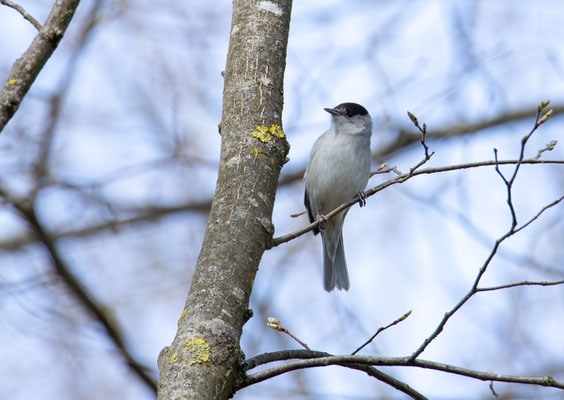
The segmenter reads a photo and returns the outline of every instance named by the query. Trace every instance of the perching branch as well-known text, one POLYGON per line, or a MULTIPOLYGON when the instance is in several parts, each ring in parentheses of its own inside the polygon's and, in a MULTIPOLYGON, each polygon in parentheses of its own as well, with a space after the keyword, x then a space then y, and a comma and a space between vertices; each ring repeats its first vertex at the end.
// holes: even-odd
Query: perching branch
MULTIPOLYGON (((512 188, 521 164, 534 164, 539 158, 524 160, 525 145, 531 136, 551 115, 551 110, 541 117, 541 113, 549 102, 543 102, 539 106, 534 126, 522 140, 520 155, 518 160, 499 161, 495 151, 495 160, 445 167, 416 170, 422 163, 418 164, 407 173, 399 173, 395 167, 387 169, 381 167, 378 173, 395 172, 398 176, 371 189, 366 192, 367 197, 396 183, 404 182, 413 176, 455 170, 485 166, 493 166, 502 179, 507 189, 507 201, 512 217, 511 226, 506 233, 497 239, 489 255, 479 270, 472 286, 466 295, 450 310, 446 314, 433 332, 410 356, 397 358, 389 357, 362 357, 355 354, 373 340, 375 336, 383 330, 398 323, 407 317, 408 313, 387 326, 379 329, 374 336, 349 356, 331 356, 316 352, 298 352, 263 355, 248 361, 249 369, 261 363, 292 358, 305 358, 297 361, 292 361, 248 376, 245 382, 245 386, 297 369, 319 366, 336 365, 348 367, 352 364, 410 366, 437 370, 492 382, 498 381, 556 387, 564 390, 564 383, 558 382, 550 377, 538 377, 503 375, 467 369, 447 364, 424 360, 418 358, 431 342, 437 338, 450 318, 473 296, 479 292, 491 291, 526 285, 549 286, 564 284, 564 281, 544 282, 533 282, 525 281, 492 287, 478 288, 480 281, 497 252, 502 242, 522 230, 536 220, 546 211, 564 200, 564 195, 546 205, 524 224, 518 227, 517 218, 512 199, 512 188), (515 166, 511 177, 506 178, 499 169, 500 164, 511 164, 515 166)), ((299 236, 316 226, 316 222, 299 231, 273 240, 274 246, 299 236)), ((412 114, 408 113, 412 121, 422 134, 421 142, 425 150, 425 162, 431 156, 425 143, 426 126, 420 127, 416 117, 412 114)), ((357 199, 345 203, 325 216, 330 218, 355 203, 357 199)), ((555 164, 562 164, 564 161, 556 160, 555 164)))
MULTIPOLYGON (((411 173, 403 173, 364 192, 367 198, 395 184, 402 183, 416 176, 467 169, 472 168, 500 165, 507 165, 518 164, 520 160, 504 160, 496 162, 495 160, 487 160, 478 162, 458 164, 447 166, 419 169, 411 173)), ((318 221, 316 221, 292 233, 274 238, 271 244, 271 248, 292 240, 314 229, 318 225, 318 221)), ((358 202, 358 196, 348 201, 324 216, 328 219, 330 219, 343 210, 349 208, 358 202)), ((564 160, 547 160, 523 159, 519 164, 564 164, 564 160)), ((387 172, 393 172, 396 170, 392 168, 387 172)))
MULTIPOLYGON (((548 100, 541 103, 538 107, 534 126, 528 135, 523 138, 520 155, 517 160, 508 160, 500 162, 497 158, 497 150, 494 148, 495 160, 475 163, 470 163, 444 167, 440 168, 431 168, 420 170, 418 169, 431 158, 434 152, 429 153, 429 149, 426 143, 427 127, 425 123, 421 127, 416 116, 412 112, 407 112, 410 119, 422 134, 420 141, 424 149, 425 155, 424 159, 411 168, 408 174, 401 174, 390 180, 370 189, 364 193, 366 198, 396 183, 402 183, 414 176, 418 175, 425 174, 490 165, 494 165, 498 173, 503 179, 508 189, 508 203, 512 212, 513 222, 513 229, 517 223, 515 213, 512 207, 511 197, 511 186, 522 163, 532 164, 541 160, 535 159, 524 160, 524 152, 525 144, 538 127, 548 120, 554 110, 549 110, 544 116, 540 117, 540 114, 549 103, 548 100), (516 165, 513 175, 508 182, 499 170, 499 164, 514 164, 516 165)), ((284 236, 275 238, 271 242, 271 248, 294 239, 312 230, 318 226, 320 220, 317 220, 304 228, 284 236)), ((342 211, 349 208, 360 200, 356 195, 352 200, 341 205, 326 215, 324 219, 330 219, 342 211)), ((395 167, 385 171, 395 172, 397 175, 399 171, 395 167)), ((564 164, 564 160, 557 160, 553 163, 564 164)), ((382 166, 378 169, 381 173, 382 166)))
MULTIPOLYGON (((59 232, 49 232, 54 241, 64 238, 84 238, 110 231, 115 231, 125 227, 136 226, 140 224, 145 224, 172 214, 187 212, 208 213, 211 205, 210 201, 205 200, 201 202, 191 202, 177 206, 149 206, 144 208, 120 210, 128 214, 134 213, 138 215, 115 221, 104 221, 84 228, 80 228, 59 232)), ((495 165, 495 161, 492 160, 438 167, 421 169, 415 172, 413 176, 453 171, 465 169, 482 167, 495 165)), ((9 250, 16 250, 22 247, 35 243, 35 237, 26 234, 0 240, 0 249, 9 250)), ((308 232, 316 226, 316 222, 293 233, 273 239, 272 247, 287 242, 308 232)), ((564 160, 547 160, 527 159, 522 161, 522 164, 564 164, 564 160)), ((378 186, 365 192, 368 197, 400 181, 391 180, 393 182, 386 182, 384 187, 378 186)), ((394 167, 380 170, 376 174, 395 172, 398 177, 406 177, 394 167)), ((498 162, 499 165, 507 165, 516 164, 519 160, 503 160, 498 162)), ((354 205, 358 201, 351 201, 349 205, 354 205)))

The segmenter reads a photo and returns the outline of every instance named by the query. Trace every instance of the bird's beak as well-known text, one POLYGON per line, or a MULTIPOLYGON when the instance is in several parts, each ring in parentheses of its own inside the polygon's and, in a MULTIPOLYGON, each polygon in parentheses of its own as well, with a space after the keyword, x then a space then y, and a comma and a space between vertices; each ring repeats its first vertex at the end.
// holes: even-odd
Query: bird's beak
POLYGON ((331 108, 324 108, 325 111, 335 116, 341 115, 341 114, 337 109, 331 108))

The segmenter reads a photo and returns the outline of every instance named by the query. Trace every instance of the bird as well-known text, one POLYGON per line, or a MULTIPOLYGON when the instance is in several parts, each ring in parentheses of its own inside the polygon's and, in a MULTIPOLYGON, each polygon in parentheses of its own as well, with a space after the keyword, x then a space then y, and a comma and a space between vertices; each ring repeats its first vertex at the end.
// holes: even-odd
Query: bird
POLYGON ((357 103, 347 102, 332 108, 324 108, 331 116, 330 128, 315 141, 304 176, 305 188, 304 203, 311 223, 319 220, 319 224, 313 231, 315 235, 321 233, 323 253, 323 283, 325 291, 330 292, 334 289, 349 290, 350 284, 344 250, 342 228, 348 209, 327 220, 324 216, 342 204, 351 200, 358 195, 361 208, 366 202, 364 191, 370 177, 371 155, 370 142, 372 131, 372 120, 366 108, 357 103))

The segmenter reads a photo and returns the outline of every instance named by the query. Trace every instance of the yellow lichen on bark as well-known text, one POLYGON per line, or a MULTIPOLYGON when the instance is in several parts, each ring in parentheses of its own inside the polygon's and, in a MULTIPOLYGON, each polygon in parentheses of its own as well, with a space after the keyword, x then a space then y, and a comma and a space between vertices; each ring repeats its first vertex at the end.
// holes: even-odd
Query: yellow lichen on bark
POLYGON ((188 364, 191 365, 198 363, 204 363, 209 360, 210 352, 210 348, 204 339, 200 338, 193 338, 187 340, 184 348, 190 353, 189 358, 188 364))

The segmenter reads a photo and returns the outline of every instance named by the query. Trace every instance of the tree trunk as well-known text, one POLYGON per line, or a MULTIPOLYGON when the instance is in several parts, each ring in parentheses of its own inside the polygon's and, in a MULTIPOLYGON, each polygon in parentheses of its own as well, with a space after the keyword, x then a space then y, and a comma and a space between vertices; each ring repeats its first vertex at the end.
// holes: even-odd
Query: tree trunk
POLYGON ((164 348, 159 357, 160 378, 158 389, 158 399, 226 399, 234 394, 243 376, 242 364, 243 356, 239 345, 243 324, 252 316, 248 306, 250 294, 261 257, 273 235, 274 229, 271 220, 277 184, 281 168, 285 161, 289 146, 280 127, 283 104, 283 79, 292 0, 261 1, 253 0, 234 0, 230 43, 225 74, 223 114, 220 126, 222 141, 218 180, 204 239, 184 311, 180 319, 177 334, 171 346, 164 348))

